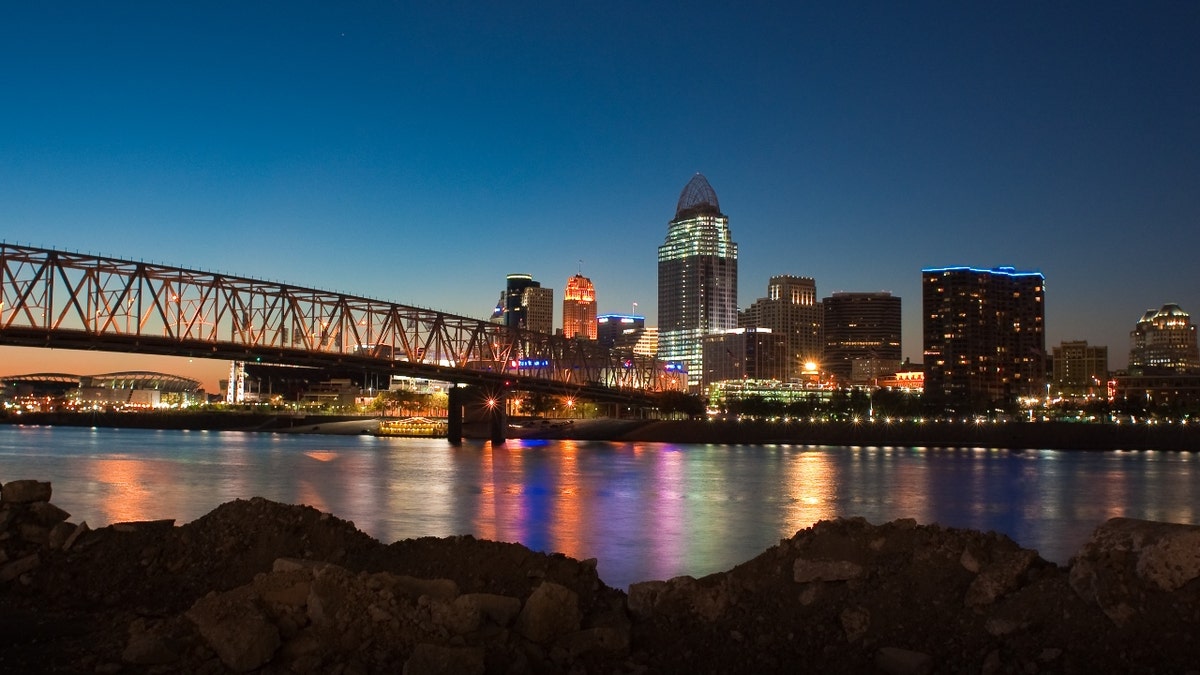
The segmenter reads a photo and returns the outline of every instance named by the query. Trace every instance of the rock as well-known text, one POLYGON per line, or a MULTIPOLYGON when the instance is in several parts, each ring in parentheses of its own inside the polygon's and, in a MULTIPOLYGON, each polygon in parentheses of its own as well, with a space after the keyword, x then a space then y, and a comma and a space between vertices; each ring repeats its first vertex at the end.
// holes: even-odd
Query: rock
POLYGON ((298 609, 306 606, 311 593, 312 575, 310 569, 286 572, 275 572, 257 576, 252 584, 254 593, 264 602, 298 609))
POLYGON ((684 575, 665 582, 660 581, 646 582, 631 585, 628 605, 630 612, 636 616, 645 617, 657 612, 666 612, 687 611, 709 622, 714 621, 724 613, 728 606, 734 603, 734 596, 730 591, 727 579, 699 581, 692 577, 684 575))
POLYGON ((628 628, 624 629, 612 626, 602 626, 585 629, 565 635, 556 642, 556 646, 564 649, 573 657, 594 652, 604 652, 612 654, 623 655, 628 652, 631 638, 628 628))
POLYGON ((90 529, 85 520, 75 527, 75 528, 63 543, 61 547, 63 551, 69 551, 73 547, 80 537, 90 531, 90 529))
POLYGON ((793 564, 793 580, 798 583, 806 583, 814 581, 845 581, 862 577, 866 571, 861 565, 847 560, 810 560, 799 558, 793 564))
POLYGON ((392 587, 394 591, 416 599, 424 595, 434 599, 451 600, 459 595, 458 583, 448 579, 424 579, 403 575, 389 575, 392 587))
POLYGON ((330 625, 336 623, 338 614, 347 606, 349 594, 348 587, 353 581, 353 575, 343 568, 333 565, 329 565, 319 571, 310 583, 310 589, 306 601, 308 618, 316 625, 330 625))
POLYGON ((54 505, 48 502, 39 502, 30 503, 28 511, 34 522, 45 527, 51 527, 64 521, 71 517, 69 513, 54 505))
POLYGON ((152 633, 139 632, 132 635, 126 647, 122 653, 122 660, 127 663, 138 665, 163 665, 176 662, 179 657, 163 638, 152 633))
POLYGON ((584 672, 641 674, 663 672, 849 672, 924 673, 936 670, 994 673, 1071 672, 1187 672, 1196 668, 1196 647, 1187 641, 1196 625, 1200 582, 1189 576, 1186 537, 1168 536, 1093 551, 1080 568, 1095 577, 1085 587, 1104 590, 1109 616, 1125 616, 1129 630, 1108 630, 1100 610, 1080 600, 1064 572, 997 534, 902 523, 875 526, 853 518, 824 523, 804 531, 727 572, 634 584, 627 595, 599 583, 592 565, 507 544, 463 538, 409 540, 385 546, 312 509, 253 500, 233 502, 194 523, 167 530, 169 521, 127 524, 128 535, 107 527, 82 538, 88 527, 63 521, 49 527, 48 538, 55 545, 79 538, 69 555, 42 551, 21 538, 22 525, 39 526, 31 504, 0 505, 0 568, 23 587, 0 586, 0 601, 13 600, 9 624, 17 630, 14 656, 3 651, 4 672, 37 672, 36 664, 60 663, 76 672, 228 672, 297 673, 584 672), (544 580, 529 595, 531 568, 544 580), (923 636, 934 625, 943 637, 923 636), (33 568, 10 567, 15 559, 33 568))
POLYGON ((42 482, 34 480, 16 480, 0 486, 0 502, 15 504, 26 504, 34 502, 50 502, 52 491, 50 482, 42 482))
POLYGON ((994 675, 1000 672, 1002 667, 1002 663, 999 649, 994 649, 987 654, 981 667, 981 675, 994 675))
POLYGON ((1157 528, 1153 541, 1147 541, 1139 551, 1136 569, 1139 578, 1158 587, 1161 591, 1174 591, 1200 576, 1200 527, 1185 525, 1161 524, 1162 528, 1157 528))
POLYGON ((110 526, 114 531, 121 532, 159 531, 172 529, 175 523, 175 519, 160 519, 162 520, 138 521, 131 521, 115 523, 110 526))
POLYGON ((1002 554, 983 568, 973 581, 966 592, 965 603, 967 607, 977 607, 991 604, 1003 595, 1019 587, 1020 579, 1038 557, 1035 551, 1021 549, 1014 552, 1002 554))
POLYGON ((924 653, 895 647, 885 647, 880 649, 875 658, 875 664, 881 671, 894 675, 925 675, 932 671, 932 660, 930 656, 924 653))
POLYGON ((1118 626, 1125 625, 1138 613, 1142 595, 1147 592, 1157 593, 1176 591, 1200 576, 1200 526, 1165 523, 1124 518, 1113 518, 1101 525, 1072 561, 1069 582, 1073 590, 1084 600, 1098 606, 1118 626))
POLYGON ((964 548, 964 549, 960 557, 960 562, 963 567, 971 573, 976 574, 981 570, 981 566, 979 562, 971 552, 969 548, 964 548))
POLYGON ((1062 655, 1063 649, 1048 647, 1043 649, 1038 658, 1039 661, 1044 662, 1050 662, 1056 660, 1062 655))
POLYGON ((653 614, 660 598, 668 588, 667 581, 653 580, 631 584, 628 591, 627 604, 630 613, 637 617, 646 618, 653 614))
POLYGON ((482 649, 474 648, 455 648, 423 643, 417 645, 403 666, 402 675, 480 675, 485 672, 484 653, 482 649))
POLYGON ((582 614, 578 606, 578 596, 574 591, 553 582, 543 582, 534 591, 527 600, 523 609, 517 618, 516 630, 534 643, 547 644, 557 637, 580 630, 582 614))
POLYGON ((52 527, 48 536, 48 546, 52 549, 58 550, 63 549, 67 541, 76 530, 77 526, 68 522, 60 522, 52 527))
POLYGON ((1009 618, 991 617, 985 621, 984 627, 987 633, 995 637, 999 637, 1013 633, 1019 630, 1023 627, 1020 622, 1009 618))
POLYGON ((33 522, 20 522, 17 527, 18 534, 24 541, 41 546, 49 546, 49 540, 50 528, 33 522))
POLYGON ((34 553, 12 561, 5 564, 0 568, 0 583, 6 583, 20 576, 37 568, 40 563, 40 558, 38 554, 34 553))
POLYGON ((239 593, 235 592, 218 595, 214 593, 198 600, 185 614, 196 626, 210 648, 215 652, 226 667, 238 673, 249 672, 269 662, 281 644, 279 632, 251 599, 237 597, 239 593))
POLYGON ((272 569, 273 572, 289 572, 293 571, 306 570, 313 574, 332 564, 324 561, 309 560, 294 558, 278 558, 273 562, 272 569))
POLYGON ((461 596, 451 601, 443 600, 433 600, 430 604, 431 621, 436 625, 444 627, 453 635, 466 635, 479 629, 482 619, 482 611, 477 603, 476 603, 461 596))
POLYGON ((473 593, 461 596, 458 600, 475 606, 483 616, 499 626, 505 627, 512 623, 521 610, 521 603, 518 598, 488 593, 473 593))
POLYGON ((820 593, 820 584, 814 583, 805 585, 799 595, 798 600, 801 606, 808 606, 813 604, 817 599, 820 593))
POLYGON ((870 613, 867 609, 860 607, 845 608, 840 615, 840 621, 848 642, 855 642, 867 632, 870 624, 870 613))

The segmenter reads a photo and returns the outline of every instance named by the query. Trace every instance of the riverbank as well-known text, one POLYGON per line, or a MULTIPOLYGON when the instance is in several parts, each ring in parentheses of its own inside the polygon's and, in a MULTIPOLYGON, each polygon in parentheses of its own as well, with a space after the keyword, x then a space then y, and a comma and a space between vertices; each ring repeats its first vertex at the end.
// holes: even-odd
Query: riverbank
POLYGON ((1000 535, 901 520, 877 526, 856 518, 821 521, 727 571, 696 579, 646 580, 621 592, 598 578, 596 563, 465 536, 413 539, 383 545, 332 514, 257 498, 226 503, 189 524, 148 520, 91 530, 52 504, 50 483, 11 481, 0 488, 0 667, 6 672, 112 673, 223 672, 292 673, 870 673, 1195 673, 1200 647, 1200 527, 1118 519, 1103 523, 1064 568, 1000 535))
MULTIPOLYGON (((1109 424, 1054 422, 961 423, 957 422, 784 422, 707 420, 576 419, 572 420, 512 420, 506 431, 507 438, 685 443, 927 447, 932 448, 982 447, 1012 449, 1200 451, 1200 424, 1109 424)), ((47 425, 306 433, 371 434, 378 426, 378 417, 357 415, 298 415, 226 412, 159 412, 150 413, 30 413, 0 419, 0 423, 47 425)), ((464 424, 463 434, 466 438, 490 439, 490 426, 483 423, 464 424)))
POLYGON ((164 429, 179 430, 240 431, 288 431, 311 430, 315 427, 342 422, 369 421, 375 418, 366 415, 300 414, 277 412, 257 412, 197 410, 193 411, 102 412, 28 412, 0 417, 0 423, 52 426, 164 429))
POLYGON ((1200 425, 1119 425, 1057 422, 963 423, 935 422, 919 423, 790 422, 661 420, 577 420, 573 424, 521 430, 513 436, 528 438, 712 444, 874 446, 944 448, 979 447, 1012 449, 1200 451, 1200 425))

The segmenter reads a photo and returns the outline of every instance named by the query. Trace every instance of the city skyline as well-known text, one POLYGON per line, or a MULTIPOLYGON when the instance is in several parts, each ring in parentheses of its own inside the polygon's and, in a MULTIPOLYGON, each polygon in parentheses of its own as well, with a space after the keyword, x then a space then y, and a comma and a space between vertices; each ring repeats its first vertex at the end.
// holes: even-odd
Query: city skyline
MULTIPOLYGON (((1200 67, 1200 6, 1186 3, 1073 3, 990 6, 920 3, 742 9, 715 4, 647 7, 634 3, 584 9, 553 5, 342 8, 319 4, 182 6, 67 2, 0 9, 9 104, 0 111, 0 240, 270 279, 487 318, 499 278, 520 269, 556 288, 578 271, 594 281, 601 314, 637 310, 657 327, 655 249, 663 240, 681 184, 698 171, 713 182, 739 246, 739 308, 762 296, 773 275, 812 276, 819 294, 887 291, 903 299, 903 354, 921 361, 920 269, 956 265, 1034 269, 1046 276, 1046 345, 1077 339, 1108 347, 1113 369, 1126 364, 1130 332, 1145 311, 1171 303, 1200 312, 1200 278, 1193 272, 1200 220, 1200 93, 1192 80, 1200 67)), ((108 372, 132 357, 0 348, 6 372, 108 372)), ((194 364, 209 388, 228 366, 137 357, 135 367, 192 376, 194 364)))

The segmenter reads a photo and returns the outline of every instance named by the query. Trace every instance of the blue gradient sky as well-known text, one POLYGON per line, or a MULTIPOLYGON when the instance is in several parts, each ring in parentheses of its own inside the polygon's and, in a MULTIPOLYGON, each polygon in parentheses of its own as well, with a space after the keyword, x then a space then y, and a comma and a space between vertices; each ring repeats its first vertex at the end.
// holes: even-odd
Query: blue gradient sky
MULTIPOLYGON (((920 268, 956 264, 1041 270, 1047 277, 1047 345, 1074 338, 1110 346, 1110 367, 1125 366, 1129 330, 1146 309, 1173 301, 1200 317, 1200 85, 1200 2, 826 3, 507 3, 287 2, 163 3, 103 2, 4 3, 0 19, 0 239, 259 277, 486 317, 510 272, 527 272, 558 293, 578 270, 595 281, 601 313, 638 310, 656 323, 656 254, 681 189, 697 170, 709 177, 740 248, 740 305, 761 297, 772 274, 812 275, 822 298, 835 291, 891 291, 904 299, 904 354, 920 361, 920 268)), ((210 389, 227 366, 0 348, 0 374, 152 367, 201 376, 210 389)))

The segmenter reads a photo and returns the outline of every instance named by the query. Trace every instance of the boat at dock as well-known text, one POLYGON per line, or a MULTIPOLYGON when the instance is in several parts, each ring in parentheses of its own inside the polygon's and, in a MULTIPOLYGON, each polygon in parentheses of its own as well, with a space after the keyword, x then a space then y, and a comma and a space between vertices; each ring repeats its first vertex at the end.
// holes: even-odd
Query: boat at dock
POLYGON ((422 417, 399 419, 381 420, 374 434, 378 436, 423 437, 445 437, 448 432, 448 422, 444 420, 433 419, 422 417))

